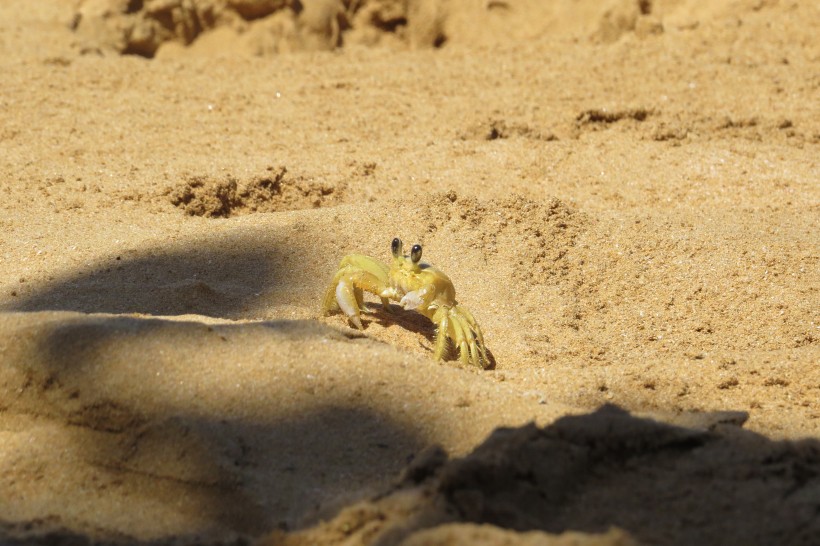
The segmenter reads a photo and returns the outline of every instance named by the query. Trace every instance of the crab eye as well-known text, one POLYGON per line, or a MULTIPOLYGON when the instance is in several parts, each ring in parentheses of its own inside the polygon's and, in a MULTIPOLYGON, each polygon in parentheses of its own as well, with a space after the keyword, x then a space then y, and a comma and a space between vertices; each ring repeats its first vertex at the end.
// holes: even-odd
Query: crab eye
POLYGON ((394 257, 399 257, 402 251, 402 241, 398 238, 394 238, 391 244, 391 252, 394 257))
POLYGON ((417 263, 420 261, 422 254, 422 248, 420 244, 414 244, 411 250, 411 259, 413 263, 417 263))

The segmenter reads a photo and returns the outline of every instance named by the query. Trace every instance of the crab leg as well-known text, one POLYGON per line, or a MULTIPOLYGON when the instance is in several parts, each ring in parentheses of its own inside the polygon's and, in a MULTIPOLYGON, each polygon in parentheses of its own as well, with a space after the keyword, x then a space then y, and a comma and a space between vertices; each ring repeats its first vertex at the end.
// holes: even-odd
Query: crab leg
POLYGON ((487 369, 491 364, 487 355, 480 329, 469 312, 463 307, 457 305, 449 310, 449 318, 452 324, 454 344, 458 347, 460 360, 464 364, 472 364, 483 369, 487 369))
POLYGON ((458 349, 460 361, 465 365, 470 364, 470 357, 466 334, 462 321, 458 319, 458 317, 453 316, 451 321, 453 332, 453 340, 454 346, 458 349))
MULTIPOLYGON (((449 311, 442 307, 441 317, 434 316, 433 321, 438 323, 435 341, 435 349, 434 358, 439 361, 443 361, 448 347, 448 339, 450 336, 451 323, 449 317, 449 311)), ((435 315, 439 315, 438 311, 435 315)))
POLYGON ((481 330, 470 311, 467 308, 460 305, 456 305, 451 312, 462 315, 469 328, 467 329, 472 335, 471 346, 474 350, 472 354, 476 354, 475 348, 478 354, 478 363, 481 367, 486 369, 490 364, 483 338, 481 330))

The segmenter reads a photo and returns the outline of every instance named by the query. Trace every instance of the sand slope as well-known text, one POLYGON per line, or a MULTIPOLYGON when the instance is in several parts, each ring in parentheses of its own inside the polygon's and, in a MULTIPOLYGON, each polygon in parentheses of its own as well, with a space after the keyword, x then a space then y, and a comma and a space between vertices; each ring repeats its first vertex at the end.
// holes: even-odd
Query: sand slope
POLYGON ((807 2, 448 1, 159 2, 11 0, 0 5, 0 485, 0 534, 6 542, 229 542, 259 539, 263 544, 632 544, 813 543, 820 506, 820 315, 820 104, 818 8, 807 2), (417 314, 375 307, 358 333, 341 316, 320 317, 320 299, 342 256, 355 251, 386 259, 394 236, 424 245, 424 257, 452 277, 460 300, 479 320, 496 364, 489 372, 431 360, 434 326, 417 314))

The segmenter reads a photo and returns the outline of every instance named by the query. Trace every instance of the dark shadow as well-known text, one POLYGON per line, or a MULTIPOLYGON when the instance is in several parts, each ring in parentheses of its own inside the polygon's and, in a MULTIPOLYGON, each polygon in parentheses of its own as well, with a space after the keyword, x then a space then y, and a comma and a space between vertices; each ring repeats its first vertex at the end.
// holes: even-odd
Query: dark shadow
POLYGON ((261 231, 253 234, 242 233, 224 234, 172 243, 166 248, 132 251, 97 262, 76 273, 56 278, 29 295, 23 294, 0 304, 0 309, 26 311, 67 310, 91 313, 141 313, 155 315, 199 314, 216 317, 238 318, 272 303, 295 301, 304 296, 304 277, 309 275, 303 261, 310 258, 293 252, 292 234, 276 234, 261 231))
POLYGON ((516 429, 498 429, 467 457, 447 463, 440 472, 439 494, 446 500, 447 508, 459 521, 490 524, 519 531, 538 530, 556 533, 570 530, 601 534, 613 526, 626 530, 643 544, 664 545, 772 545, 815 545, 820 534, 820 440, 775 441, 734 426, 717 424, 710 430, 685 429, 638 418, 612 405, 590 414, 562 418, 542 430, 532 425, 516 429))
POLYGON ((427 317, 415 311, 410 311, 404 310, 401 306, 394 304, 390 304, 387 309, 383 304, 368 302, 368 306, 369 312, 363 315, 365 325, 368 320, 372 320, 381 326, 387 328, 395 326, 423 336, 428 342, 433 343, 434 341, 436 330, 435 324, 427 317))
MULTIPOLYGON (((268 532, 314 521, 318 515, 332 515, 337 506, 382 488, 426 445, 416 430, 354 400, 335 401, 325 392, 297 386, 299 393, 262 376, 269 389, 253 390, 258 373, 278 374, 284 365, 274 359, 253 370, 256 375, 232 377, 224 398, 210 398, 211 382, 196 387, 215 360, 197 358, 198 350, 218 351, 222 343, 239 351, 246 336, 260 334, 333 346, 370 340, 350 340, 337 330, 311 321, 273 321, 250 324, 205 325, 199 322, 127 317, 77 316, 59 317, 40 327, 35 341, 16 355, 0 378, 4 391, 17 393, 2 406, 6 415, 23 414, 70 429, 73 446, 85 464, 94 468, 93 481, 86 486, 115 503, 123 503, 123 490, 138 521, 141 508, 161 506, 173 516, 201 523, 190 536, 175 534, 149 543, 235 543, 268 532), (188 362, 162 361, 163 346, 191 356, 188 362), (247 391, 236 389, 232 382, 243 381, 247 391), (196 389, 208 387, 209 392, 196 395, 196 389), (115 374, 115 389, 106 374, 115 374), (185 379, 178 386, 174 377, 185 379)), ((146 542, 105 528, 90 528, 62 518, 33 521, 24 525, 9 523, 0 509, 0 542, 44 544, 129 543, 146 542)))

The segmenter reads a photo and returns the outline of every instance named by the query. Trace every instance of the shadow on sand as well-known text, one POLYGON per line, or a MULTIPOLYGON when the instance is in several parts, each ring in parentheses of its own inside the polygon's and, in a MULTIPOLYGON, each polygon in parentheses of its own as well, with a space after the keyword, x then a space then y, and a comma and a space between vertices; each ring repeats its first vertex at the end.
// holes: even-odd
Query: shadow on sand
MULTIPOLYGON (((426 443, 415 431, 368 407, 310 400, 311 392, 293 393, 284 388, 267 403, 298 396, 290 411, 267 412, 254 396, 250 379, 217 411, 200 403, 190 386, 152 379, 167 366, 178 366, 180 377, 197 370, 197 350, 221 350, 213 338, 240 339, 251 329, 267 329, 271 335, 290 335, 303 339, 342 336, 335 330, 310 322, 285 321, 245 325, 217 325, 124 317, 88 317, 72 321, 57 317, 52 324, 38 324, 41 333, 2 340, 6 365, 0 372, 2 420, 21 414, 66 425, 81 460, 100 491, 135 510, 153 504, 201 522, 196 533, 161 536, 159 542, 190 543, 229 541, 290 527, 328 500, 382 488, 371 503, 378 505, 396 491, 384 484, 384 477, 396 475, 426 443), (190 343, 190 362, 162 361, 161 348, 190 343), (124 382, 112 381, 109 371, 120 365, 124 382)), ((499 429, 464 459, 441 458, 434 467, 408 472, 399 490, 425 485, 433 494, 421 497, 415 513, 427 513, 420 521, 488 523, 505 529, 600 533, 616 525, 646 544, 791 544, 816 544, 820 533, 820 440, 778 442, 727 424, 704 430, 675 427, 637 418, 618 408, 606 407, 590 414, 563 418, 544 428, 499 429)), ((268 304, 297 296, 305 257, 292 255, 284 238, 255 239, 257 246, 248 251, 240 237, 228 236, 96 265, 90 271, 57 281, 9 307, 15 310, 70 310, 86 312, 172 314, 191 313, 231 318, 248 313, 261 292, 268 304)), ((73 525, 66 519, 13 523, 0 509, 0 537, 5 543, 82 544, 91 542, 134 543, 136 538, 73 525)), ((395 544, 424 525, 406 520, 374 537, 367 544, 395 544)), ((430 325, 415 317, 399 317, 399 325, 429 336, 430 325)), ((306 540, 342 521, 338 519, 290 534, 306 540)), ((40 481, 66 479, 58 463, 50 476, 45 462, 40 481)), ((267 370, 275 374, 279 362, 271 358, 267 370)), ((220 362, 230 364, 230 352, 220 362)))
MULTIPOLYGON (((398 544, 417 533, 415 544, 450 543, 457 532, 440 524, 487 524, 514 532, 539 531, 555 534, 572 531, 591 535, 591 544, 624 544, 618 538, 607 541, 600 537, 613 527, 622 529, 642 544, 665 545, 814 545, 820 535, 820 440, 776 441, 716 420, 713 426, 703 429, 683 428, 633 416, 616 406, 605 406, 589 414, 564 417, 541 429, 535 426, 496 429, 485 442, 464 458, 448 460, 445 454, 426 458, 426 464, 404 471, 405 479, 386 494, 339 514, 336 520, 262 544, 306 544, 335 534, 357 514, 374 514, 386 523, 365 543, 383 546, 398 544), (418 490, 415 509, 391 500, 404 498, 418 490), (400 514, 390 514, 396 505, 402 506, 400 514)), ((481 537, 482 528, 471 528, 463 537, 481 537)), ((359 526, 367 529, 370 522, 364 520, 359 526)))
POLYGON ((52 447, 20 475, 35 473, 45 513, 34 522, 12 523, 0 508, 0 535, 5 543, 140 542, 119 524, 116 506, 128 505, 134 522, 141 522, 158 541, 180 543, 224 542, 294 526, 320 514, 332 514, 340 503, 350 502, 384 487, 426 444, 414 429, 367 405, 317 391, 300 370, 280 385, 275 378, 293 367, 293 358, 281 361, 274 356, 278 347, 301 347, 305 342, 333 346, 351 342, 339 331, 312 321, 273 321, 260 323, 207 325, 191 321, 75 314, 48 316, 44 322, 33 317, 23 326, 28 342, 16 347, 14 331, 0 338, 0 347, 8 348, 6 367, 0 373, 4 425, 23 415, 36 420, 30 436, 37 439, 41 424, 52 447), (255 364, 248 359, 247 340, 270 341, 272 355, 255 364), (164 520, 189 523, 190 535, 163 535, 164 520), (73 508, 64 509, 64 503, 97 506, 90 514, 77 516, 73 508), (60 488, 75 481, 76 492, 68 499, 60 488), (212 371, 215 362, 236 374, 212 371), (76 458, 76 464, 65 464, 58 454, 76 458), (240 350, 239 365, 226 359, 240 350), (197 358, 198 351, 210 352, 208 360, 197 358))
MULTIPOLYGON (((291 348, 303 343, 350 342, 341 332, 312 321, 271 321, 248 324, 208 324, 190 321, 103 315, 23 315, 6 315, 0 345, 9 349, 0 377, 0 417, 9 423, 21 416, 57 430, 67 453, 77 453, 81 470, 69 471, 55 458, 30 465, 39 483, 45 484, 45 515, 19 524, 0 507, 0 542, 48 543, 137 542, 137 538, 103 525, 83 524, 59 508, 61 503, 81 505, 81 500, 61 499, 57 484, 77 479, 78 499, 83 489, 100 495, 102 505, 127 505, 135 520, 151 518, 151 510, 168 510, 176 521, 195 521, 190 536, 175 534, 157 540, 188 543, 230 539, 291 527, 320 509, 333 511, 333 499, 355 498, 384 485, 387 476, 393 476, 426 444, 411 427, 363 404, 314 395, 307 387, 296 393, 270 379, 283 370, 275 346, 250 367, 253 342, 278 337, 291 348), (225 378, 224 398, 190 392, 193 388, 223 389, 207 377, 226 377, 206 368, 216 362, 228 368, 240 361, 258 375, 225 378), (259 395, 258 383, 271 386, 259 395)), ((241 232, 215 235, 129 255, 113 256, 0 305, 7 311, 73 311, 91 313, 168 315, 195 314, 224 318, 264 316, 271 305, 302 303, 307 296, 318 300, 314 283, 304 281, 316 270, 315 257, 294 252, 293 234, 241 232)), ((322 248, 322 240, 298 248, 322 248)), ((43 442, 55 441, 44 432, 43 442)))
POLYGON ((305 261, 311 258, 294 252, 291 237, 269 232, 246 233, 237 232, 174 243, 165 248, 144 250, 111 257, 89 265, 84 270, 55 279, 34 292, 0 304, 0 308, 22 311, 63 310, 91 313, 139 313, 153 315, 199 314, 213 317, 238 318, 258 310, 273 302, 294 301, 301 296, 302 282, 310 273, 305 261))

